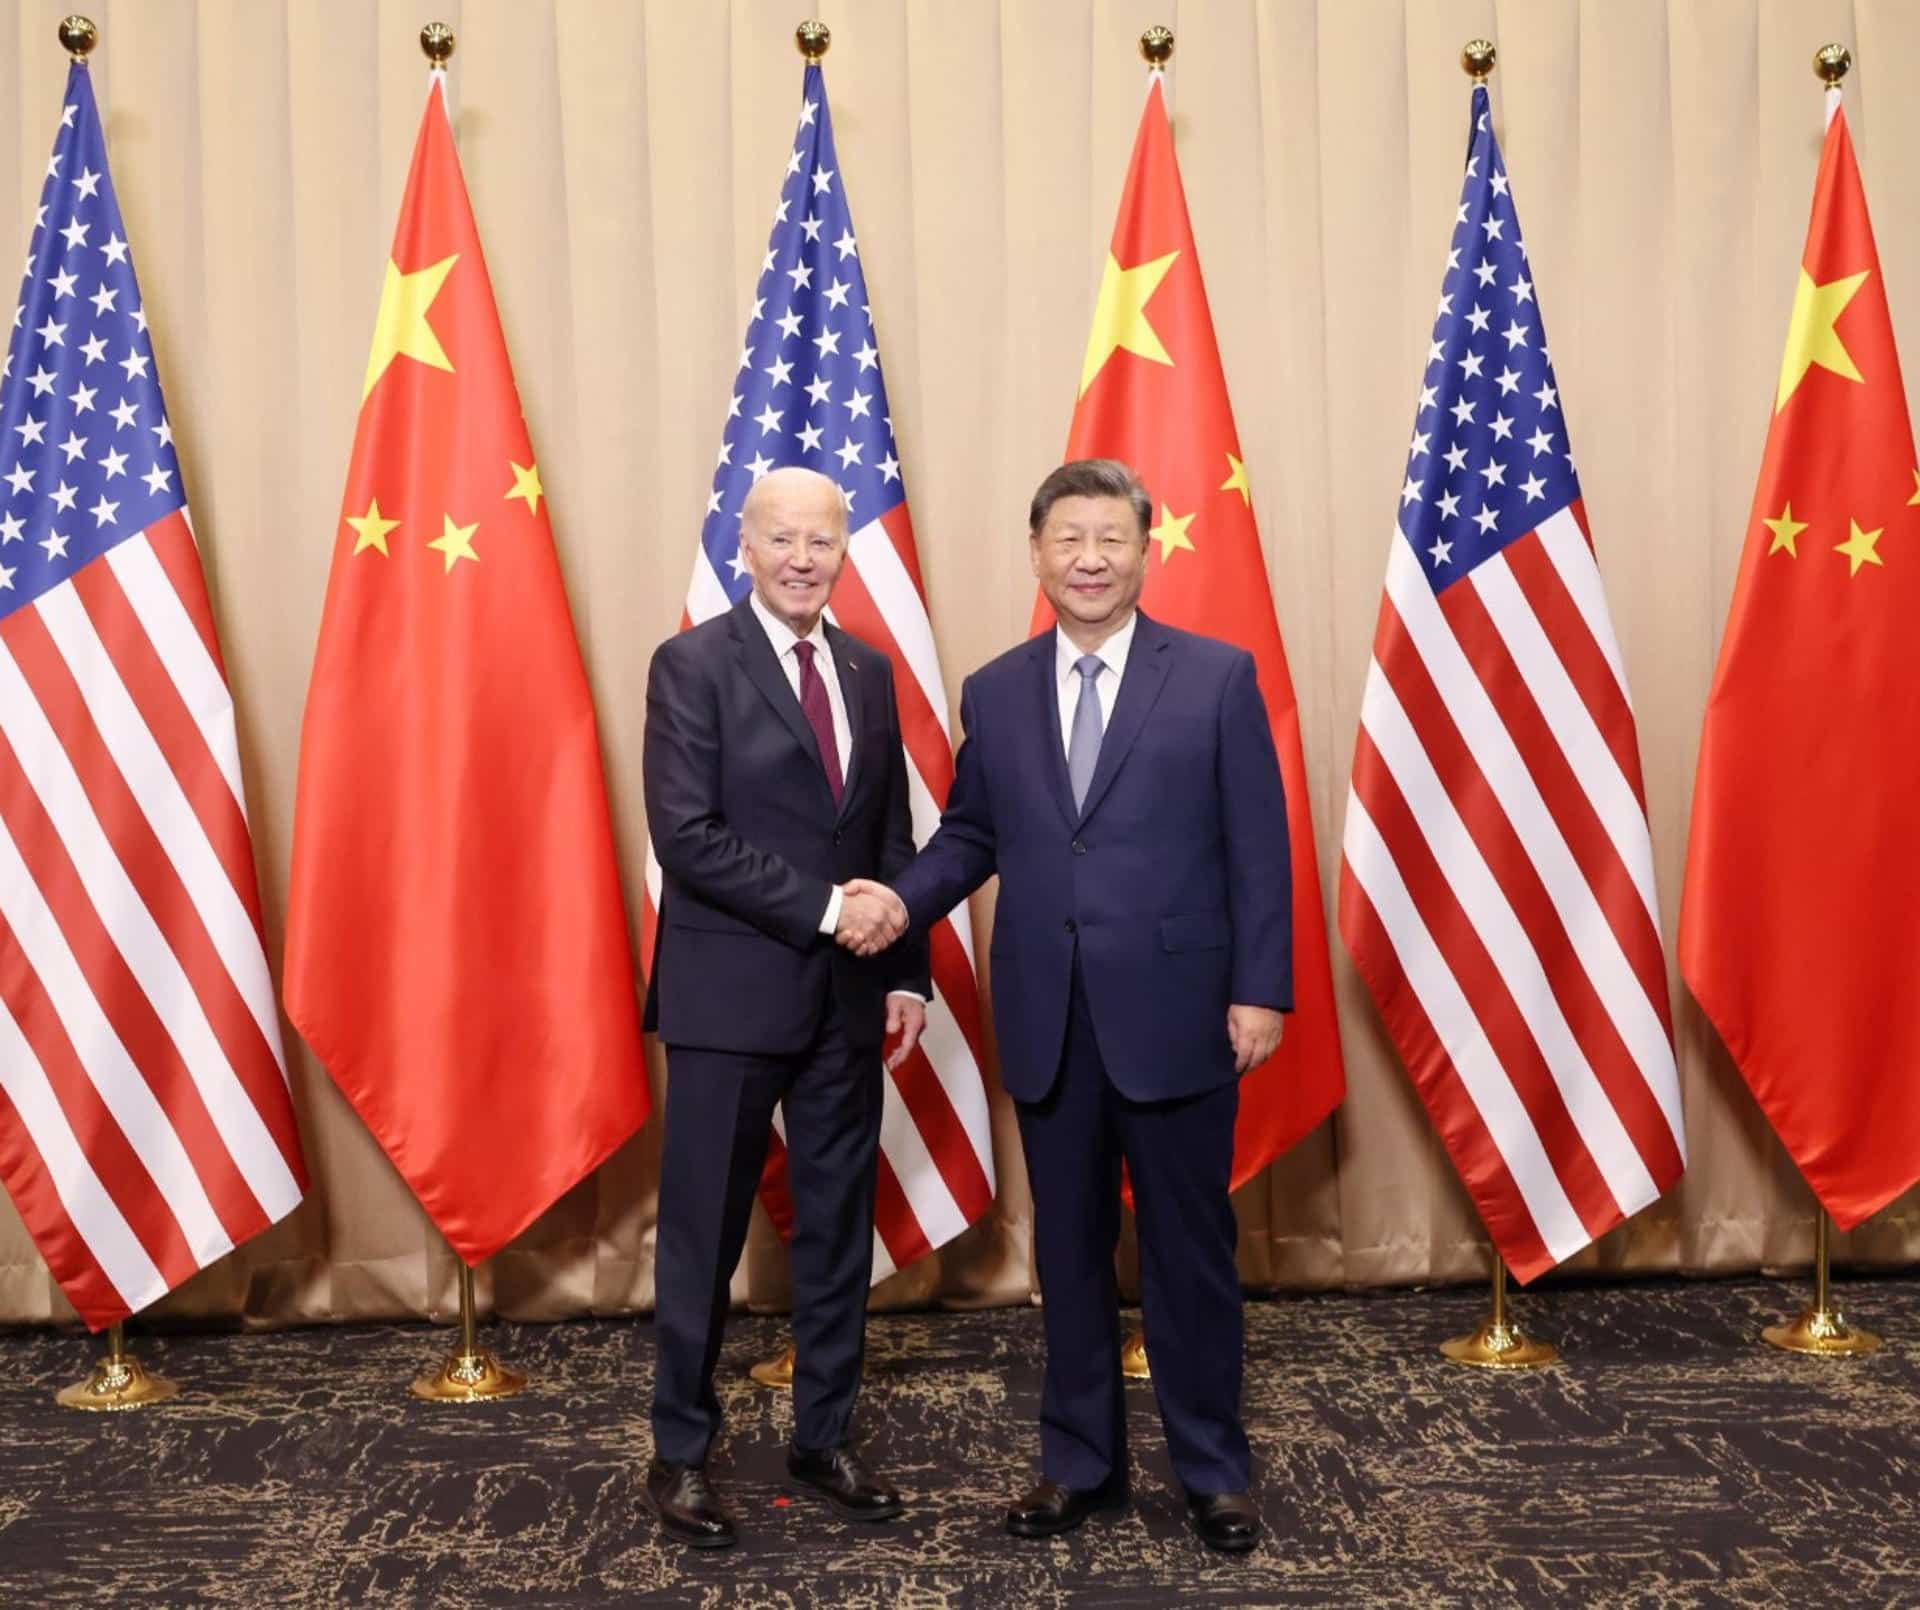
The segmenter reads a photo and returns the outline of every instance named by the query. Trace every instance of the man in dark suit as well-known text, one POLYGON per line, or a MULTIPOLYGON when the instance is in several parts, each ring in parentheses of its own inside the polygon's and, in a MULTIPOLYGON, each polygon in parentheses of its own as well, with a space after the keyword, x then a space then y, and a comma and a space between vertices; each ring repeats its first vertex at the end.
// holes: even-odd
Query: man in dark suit
POLYGON ((1202 1539, 1232 1553, 1253 1547, 1260 1523, 1248 1497, 1249 1449, 1240 1421, 1242 1319, 1229 1188, 1239 1076, 1276 1050, 1292 994, 1290 871, 1282 781, 1252 656, 1221 642, 1168 628, 1139 613, 1152 504, 1129 468, 1109 459, 1064 464, 1043 482, 1030 505, 1030 560, 1059 624, 972 674, 962 691, 963 744, 940 830, 893 886, 917 935, 997 871, 1001 882, 989 956, 1003 1084, 1015 1103, 1032 1190, 1048 1352, 1041 1410, 1042 1481, 1009 1509, 1006 1526, 1017 1536, 1051 1536, 1126 1498, 1128 1477, 1114 1260, 1123 1158, 1133 1187, 1142 1259, 1145 1327, 1168 1448, 1202 1539))
POLYGON ((791 467, 764 476, 744 501, 740 553, 754 590, 735 608, 663 643, 649 670, 643 778, 651 838, 663 873, 659 935, 645 1025, 667 1046, 668 1084, 656 1254, 656 1379, 647 1499, 667 1532, 699 1548, 731 1545, 734 1525, 708 1486, 704 1466, 721 1418, 713 1384, 732 1274, 741 1252, 776 1104, 783 1108, 795 1221, 791 1240, 796 1358, 789 1472, 854 1520, 885 1520, 902 1512, 897 1493, 867 1471, 847 1441, 863 1356, 886 1036, 897 1036, 896 1062, 918 1041, 930 988, 924 941, 863 958, 834 942, 874 949, 900 932, 875 897, 842 889, 853 877, 897 875, 913 854, 906 775, 889 659, 822 619, 848 548, 844 500, 830 479, 791 467))

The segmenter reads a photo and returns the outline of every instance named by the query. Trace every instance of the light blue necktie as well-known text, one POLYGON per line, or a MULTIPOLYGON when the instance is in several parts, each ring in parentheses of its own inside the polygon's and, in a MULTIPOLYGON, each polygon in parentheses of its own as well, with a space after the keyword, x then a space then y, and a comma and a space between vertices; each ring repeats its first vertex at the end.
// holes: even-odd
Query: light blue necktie
POLYGON ((1073 668, 1083 679, 1072 721, 1067 757, 1070 785, 1076 810, 1082 808, 1096 769, 1103 733, 1103 717, 1095 683, 1104 662, 1098 656, 1089 654, 1077 659, 1073 668))

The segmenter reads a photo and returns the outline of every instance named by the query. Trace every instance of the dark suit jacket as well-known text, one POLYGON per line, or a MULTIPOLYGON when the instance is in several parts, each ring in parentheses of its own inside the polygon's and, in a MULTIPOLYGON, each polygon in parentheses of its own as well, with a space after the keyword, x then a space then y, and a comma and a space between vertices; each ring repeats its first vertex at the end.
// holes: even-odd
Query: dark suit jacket
POLYGON ((1062 1052, 1075 947, 1099 1048, 1112 1083, 1132 1100, 1164 1100, 1200 1093, 1236 1077, 1225 1022, 1229 1003, 1292 1008, 1291 876, 1283 785, 1252 657, 1231 645, 1163 626, 1141 614, 1084 808, 1073 808, 1061 735, 1054 632, 1035 637, 968 677, 962 692, 963 743, 949 800, 937 835, 895 884, 919 933, 997 871, 1001 886, 990 948, 992 996, 1004 1086, 1016 1100, 1038 1101, 1051 1087, 1062 1052))
POLYGON ((831 624, 826 629, 852 733, 852 755, 841 806, 836 810, 814 736, 763 628, 745 600, 732 610, 662 643, 650 666, 643 757, 645 796, 652 844, 664 874, 657 945, 644 1025, 670 1044, 770 1055, 798 1053, 812 1042, 831 991, 853 1044, 878 1046, 883 1038, 886 992, 901 988, 931 997, 925 940, 909 940, 874 959, 855 958, 817 930, 833 886, 856 876, 890 881, 913 856, 909 797, 889 659, 831 624))

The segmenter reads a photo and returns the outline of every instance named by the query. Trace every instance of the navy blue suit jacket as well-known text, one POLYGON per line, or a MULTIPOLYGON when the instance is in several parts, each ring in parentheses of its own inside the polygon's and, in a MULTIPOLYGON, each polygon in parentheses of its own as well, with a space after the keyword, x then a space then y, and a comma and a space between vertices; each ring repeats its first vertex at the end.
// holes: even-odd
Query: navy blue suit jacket
POLYGON ((859 959, 817 930, 833 887, 855 876, 890 881, 913 856, 909 795, 888 656, 828 624, 826 630, 852 733, 852 757, 841 804, 835 805, 813 734, 764 630, 746 602, 661 644, 649 671, 642 767, 649 831, 663 874, 659 930, 644 1025, 667 1043, 754 1054, 793 1055, 813 1043, 831 989, 851 1043, 864 1047, 882 1043, 886 992, 902 988, 931 998, 925 939, 910 939, 873 959, 859 959))
POLYGON ((1061 733, 1053 631, 1030 640, 972 674, 962 688, 964 738, 940 830, 893 885, 907 905, 917 935, 997 872, 1001 886, 990 948, 992 1000, 1005 1089, 1018 1101, 1039 1101, 1052 1086, 1062 1051, 1074 954, 1079 949, 1083 985, 1107 1075, 1126 1097, 1149 1102, 1198 1094, 1237 1077, 1225 1022, 1229 1004, 1292 1008, 1291 872, 1283 785, 1252 657, 1228 644, 1163 626, 1142 614, 1082 810, 1072 804, 1061 733))

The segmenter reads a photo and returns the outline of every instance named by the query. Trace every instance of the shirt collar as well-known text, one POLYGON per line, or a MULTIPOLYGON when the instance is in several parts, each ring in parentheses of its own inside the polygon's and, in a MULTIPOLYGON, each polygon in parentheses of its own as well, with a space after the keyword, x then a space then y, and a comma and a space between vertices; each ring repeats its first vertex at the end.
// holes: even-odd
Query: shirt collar
POLYGON ((817 659, 831 659, 831 653, 824 630, 824 615, 816 621, 810 633, 802 640, 787 623, 772 612, 754 591, 748 595, 750 609, 766 634, 777 657, 784 658, 798 642, 805 641, 815 645, 817 659))
MULTIPOLYGON (((1140 616, 1136 607, 1126 623, 1104 641, 1095 654, 1112 673, 1117 683, 1123 675, 1140 616)), ((1056 625, 1056 679, 1064 685, 1072 674, 1082 652, 1056 625)))

